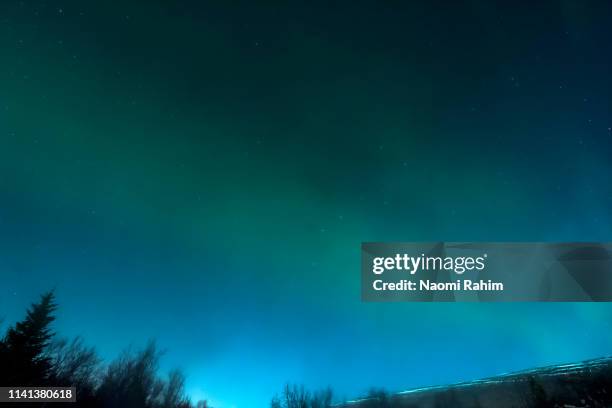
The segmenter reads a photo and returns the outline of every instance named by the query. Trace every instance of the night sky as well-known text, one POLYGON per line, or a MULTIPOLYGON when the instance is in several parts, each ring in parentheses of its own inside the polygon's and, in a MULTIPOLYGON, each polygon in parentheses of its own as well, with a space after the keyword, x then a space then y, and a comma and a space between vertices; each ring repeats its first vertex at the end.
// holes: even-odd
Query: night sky
POLYGON ((482 1, 416 2, 382 1, 261 4, 251 1, 21 1, 0 2, 0 313, 5 327, 19 318, 40 293, 55 287, 60 307, 55 330, 66 336, 81 335, 108 360, 128 345, 140 346, 153 337, 166 352, 162 368, 181 367, 188 377, 187 390, 194 399, 207 398, 217 408, 264 407, 287 380, 313 388, 332 385, 339 397, 354 397, 376 385, 392 390, 471 379, 539 365, 566 362, 612 354, 612 304, 367 304, 360 301, 360 245, 361 241, 612 241, 612 4, 603 1, 501 2, 482 1))

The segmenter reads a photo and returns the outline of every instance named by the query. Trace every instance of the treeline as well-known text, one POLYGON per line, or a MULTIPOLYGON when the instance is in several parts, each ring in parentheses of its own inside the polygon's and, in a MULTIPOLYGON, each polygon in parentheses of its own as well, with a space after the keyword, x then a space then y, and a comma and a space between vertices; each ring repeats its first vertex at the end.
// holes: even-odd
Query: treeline
MULTIPOLYGON (((173 370, 162 376, 159 372, 159 363, 161 355, 154 342, 150 342, 141 350, 127 349, 111 362, 105 363, 98 355, 95 348, 86 345, 82 338, 67 339, 58 336, 52 328, 57 308, 54 292, 49 292, 41 296, 39 301, 30 306, 24 319, 7 328, 4 334, 0 333, 0 386, 13 387, 31 386, 36 387, 53 386, 76 387, 78 400, 74 403, 53 403, 53 407, 122 408, 210 408, 207 401, 200 401, 193 405, 185 391, 185 376, 178 370, 173 370)), ((302 386, 287 384, 279 395, 271 399, 270 408, 331 408, 335 396, 330 388, 311 393, 302 386)), ((367 397, 380 401, 384 393, 372 390, 367 397)), ((34 404, 18 403, 21 408, 46 406, 42 403, 34 404)))
POLYGON ((286 384, 281 396, 275 396, 270 403, 270 408, 327 408, 332 407, 333 393, 330 387, 321 391, 312 393, 308 391, 302 386, 286 384))
MULTIPOLYGON (((80 337, 70 340, 58 338, 51 328, 57 307, 54 294, 50 292, 42 295, 40 301, 31 305, 24 319, 9 327, 0 340, 0 386, 75 386, 77 391, 77 403, 65 403, 66 407, 123 408, 193 408, 184 390, 184 377, 180 371, 174 370, 163 378, 157 372, 161 353, 151 341, 143 350, 127 350, 109 364, 104 364, 97 354, 94 348, 86 346, 80 337)), ((33 404, 19 403, 19 407, 35 406, 40 407, 43 403, 33 404)), ((206 401, 196 403, 197 408, 207 408, 206 401)), ((64 403, 53 403, 54 407, 64 406, 64 403)))

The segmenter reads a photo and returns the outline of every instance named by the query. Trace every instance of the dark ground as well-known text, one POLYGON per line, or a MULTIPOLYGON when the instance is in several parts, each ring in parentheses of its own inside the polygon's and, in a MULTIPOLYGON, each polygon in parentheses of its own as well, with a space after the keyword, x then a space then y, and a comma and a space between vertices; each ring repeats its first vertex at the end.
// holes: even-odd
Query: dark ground
POLYGON ((464 383, 447 386, 422 388, 391 395, 382 394, 377 397, 350 402, 343 407, 360 408, 377 408, 381 407, 414 408, 488 407, 501 408, 558 407, 567 408, 612 407, 612 358, 601 358, 580 363, 546 367, 464 383))

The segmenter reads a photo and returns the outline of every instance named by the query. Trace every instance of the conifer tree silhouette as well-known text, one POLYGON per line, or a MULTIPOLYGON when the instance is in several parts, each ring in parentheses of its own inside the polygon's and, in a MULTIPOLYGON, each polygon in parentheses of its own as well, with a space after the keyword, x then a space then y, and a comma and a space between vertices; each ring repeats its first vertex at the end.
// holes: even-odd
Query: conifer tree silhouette
POLYGON ((10 327, 0 345, 0 383, 5 386, 42 386, 47 384, 52 370, 50 357, 45 352, 54 334, 50 326, 55 319, 54 313, 56 309, 55 297, 53 292, 47 292, 41 296, 40 301, 31 305, 27 312, 25 319, 10 327))

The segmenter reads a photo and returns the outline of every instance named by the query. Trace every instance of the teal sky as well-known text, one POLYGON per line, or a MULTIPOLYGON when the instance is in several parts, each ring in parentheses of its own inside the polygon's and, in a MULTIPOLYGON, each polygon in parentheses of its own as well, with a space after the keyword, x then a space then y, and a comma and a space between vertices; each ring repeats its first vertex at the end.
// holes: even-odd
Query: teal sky
POLYGON ((509 7, 483 1, 412 5, 395 2, 342 2, 311 4, 256 5, 252 2, 160 2, 5 1, 0 8, 0 316, 12 323, 39 293, 55 287, 61 307, 56 330, 66 335, 81 335, 109 359, 129 344, 140 345, 152 337, 166 350, 164 367, 180 366, 188 376, 188 389, 193 398, 208 398, 216 408, 265 406, 286 380, 314 387, 332 385, 340 397, 355 397, 374 384, 394 390, 475 378, 538 365, 612 354, 612 309, 609 304, 361 304, 359 282, 359 253, 361 241, 611 241, 612 175, 611 59, 612 11, 606 3, 559 1, 509 7))

